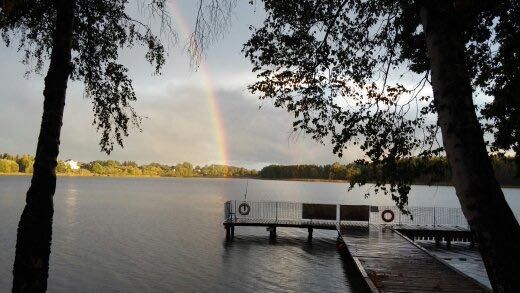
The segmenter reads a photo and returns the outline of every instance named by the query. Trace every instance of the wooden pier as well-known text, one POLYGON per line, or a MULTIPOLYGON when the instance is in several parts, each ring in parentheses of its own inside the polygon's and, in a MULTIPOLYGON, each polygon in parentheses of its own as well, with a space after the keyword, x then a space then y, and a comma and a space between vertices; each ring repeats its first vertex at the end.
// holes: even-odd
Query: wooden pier
POLYGON ((277 227, 285 227, 304 228, 308 229, 309 236, 309 240, 312 240, 313 229, 337 230, 337 227, 353 227, 355 226, 368 228, 369 218, 369 205, 346 205, 318 204, 283 202, 248 202, 228 201, 225 205, 225 219, 223 224, 226 230, 226 239, 231 240, 234 236, 235 227, 244 226, 250 226, 267 227, 271 238, 272 239, 276 238, 277 227))
POLYGON ((227 201, 224 206, 225 218, 223 224, 226 231, 226 237, 229 241, 233 239, 236 227, 245 226, 267 227, 271 239, 277 238, 277 227, 307 228, 309 235, 308 241, 312 240, 313 229, 338 230, 338 247, 351 263, 368 291, 379 292, 490 292, 490 289, 451 266, 414 242, 414 240, 434 240, 437 245, 445 241, 448 250, 452 241, 467 242, 472 246, 473 238, 460 209, 452 208, 438 208, 414 207, 408 208, 414 218, 402 214, 394 207, 381 207, 361 205, 309 204, 305 203, 273 202, 227 201))
POLYGON ((276 227, 284 227, 305 228, 309 229, 309 235, 312 236, 312 229, 336 230, 338 226, 342 229, 348 227, 363 228, 368 229, 369 226, 384 226, 391 227, 413 240, 435 240, 437 245, 444 241, 448 248, 452 241, 467 242, 473 245, 473 238, 466 221, 460 209, 455 208, 423 207, 409 207, 409 211, 414 216, 404 215, 394 206, 343 205, 331 204, 321 204, 286 202, 258 202, 233 200, 225 202, 224 209, 225 215, 223 224, 226 230, 227 239, 233 239, 235 227, 244 226, 256 226, 269 228, 271 237, 276 237, 276 227))
POLYGON ((341 237, 346 246, 346 252, 356 265, 361 276, 365 281, 370 291, 377 292, 491 292, 488 288, 442 261, 393 228, 389 227, 371 227, 370 231, 348 230, 342 230, 341 237))

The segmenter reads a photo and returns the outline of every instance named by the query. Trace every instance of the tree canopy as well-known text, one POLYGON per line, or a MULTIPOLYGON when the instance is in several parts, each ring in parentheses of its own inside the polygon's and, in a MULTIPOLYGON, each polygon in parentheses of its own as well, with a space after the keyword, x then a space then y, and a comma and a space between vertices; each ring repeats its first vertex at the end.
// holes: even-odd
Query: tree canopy
MULTIPOLYGON (((171 19, 165 8, 166 0, 138 1, 136 5, 140 5, 141 17, 130 15, 127 0, 103 0, 99 1, 77 0, 75 7, 72 48, 71 79, 83 82, 85 95, 92 100, 94 119, 93 123, 101 134, 100 146, 103 151, 110 153, 116 143, 123 147, 123 140, 132 124, 139 128, 140 119, 131 104, 137 99, 128 72, 128 68, 118 61, 120 51, 137 45, 144 46, 147 50, 145 57, 148 62, 154 66, 154 73, 159 74, 164 63, 166 54, 164 45, 159 36, 161 32, 168 38, 175 38, 175 33, 171 26, 171 19), (148 17, 156 19, 154 24, 148 17)), ((28 73, 32 72, 41 73, 45 63, 50 57, 57 14, 54 0, 3 0, 0 7, 0 33, 4 42, 9 46, 15 42, 19 51, 23 53, 23 63, 29 67, 28 73)))
MULTIPOLYGON (((262 99, 272 99, 277 107, 283 107, 294 114, 294 131, 303 131, 319 141, 330 139, 334 152, 340 156, 347 147, 357 145, 366 155, 365 162, 377 162, 385 170, 377 185, 391 185, 383 192, 391 194, 400 208, 406 207, 410 183, 423 172, 416 164, 403 165, 402 159, 418 156, 423 157, 442 156, 444 150, 439 138, 439 127, 436 122, 437 105, 425 87, 429 88, 431 76, 425 36, 419 14, 422 1, 333 0, 329 1, 301 0, 276 1, 264 1, 267 16, 262 26, 253 29, 253 34, 242 50, 252 63, 259 79, 249 87, 253 93, 258 93, 262 99)), ((452 3, 460 19, 465 43, 466 63, 475 92, 492 97, 492 101, 482 106, 489 130, 496 136, 492 143, 496 150, 518 150, 518 94, 520 61, 517 50, 519 46, 519 3, 515 1, 469 1, 459 0, 452 3)))

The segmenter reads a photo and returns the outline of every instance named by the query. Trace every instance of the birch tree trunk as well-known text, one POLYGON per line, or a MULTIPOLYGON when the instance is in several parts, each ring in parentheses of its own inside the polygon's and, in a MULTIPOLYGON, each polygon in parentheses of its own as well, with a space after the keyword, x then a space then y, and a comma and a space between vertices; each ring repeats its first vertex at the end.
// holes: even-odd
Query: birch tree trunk
POLYGON ((47 288, 47 282, 51 241, 52 235, 53 199, 56 186, 56 170, 65 100, 67 84, 71 70, 71 53, 75 0, 56 0, 54 3, 57 14, 49 69, 45 78, 44 101, 43 113, 34 166, 34 171, 30 187, 26 197, 26 204, 21 217, 18 228, 15 259, 13 271, 13 292, 44 292, 47 288))
POLYGON ((483 132, 477 118, 472 96, 472 87, 465 63, 465 46, 463 38, 463 25, 452 1, 422 1, 420 15, 427 42, 427 49, 430 61, 433 92, 438 114, 438 120, 442 133, 443 143, 452 172, 455 189, 464 214, 477 241, 494 292, 520 292, 520 229, 517 221, 505 198, 501 188, 495 177, 483 136, 483 132))

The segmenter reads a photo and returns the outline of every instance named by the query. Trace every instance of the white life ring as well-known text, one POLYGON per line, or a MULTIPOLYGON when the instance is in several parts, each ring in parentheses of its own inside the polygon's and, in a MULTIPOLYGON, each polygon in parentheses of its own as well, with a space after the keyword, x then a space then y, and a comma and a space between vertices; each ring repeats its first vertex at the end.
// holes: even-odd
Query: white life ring
POLYGON ((393 211, 388 209, 386 210, 385 210, 381 213, 381 217, 383 221, 388 223, 393 221, 395 219, 395 215, 393 211), (386 216, 389 215, 389 217, 386 216))
POLYGON ((238 209, 240 214, 244 216, 249 214, 251 209, 249 205, 250 204, 248 204, 244 202, 240 204, 238 209))

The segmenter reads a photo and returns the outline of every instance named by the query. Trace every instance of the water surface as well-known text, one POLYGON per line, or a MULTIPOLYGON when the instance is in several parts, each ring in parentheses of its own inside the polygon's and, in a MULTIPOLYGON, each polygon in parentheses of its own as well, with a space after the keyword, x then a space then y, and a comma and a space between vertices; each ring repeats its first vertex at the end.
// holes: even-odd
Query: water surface
MULTIPOLYGON (((55 213, 53 227, 53 238, 48 285, 50 292, 72 292, 116 291, 123 292, 163 291, 194 292, 256 292, 260 291, 309 292, 350 292, 351 288, 344 263, 336 250, 335 231, 315 231, 313 244, 307 243, 307 230, 291 229, 279 229, 277 243, 270 243, 265 228, 237 227, 235 241, 225 243, 225 231, 222 225, 224 202, 229 199, 242 199, 247 180, 235 179, 182 179, 168 178, 146 179, 124 178, 62 178, 58 178, 58 187, 55 197, 55 213)), ((348 192, 346 183, 337 183, 249 180, 248 199, 328 203, 390 205, 393 201, 382 196, 375 196, 365 199, 364 194, 368 187, 348 192)), ((23 208, 26 191, 30 182, 30 177, 0 177, 0 292, 10 291, 17 224, 23 208)), ((414 186, 409 205, 456 207, 458 203, 452 187, 434 187, 414 186)), ((520 191, 516 189, 505 189, 506 195, 514 211, 520 211, 520 191)))

